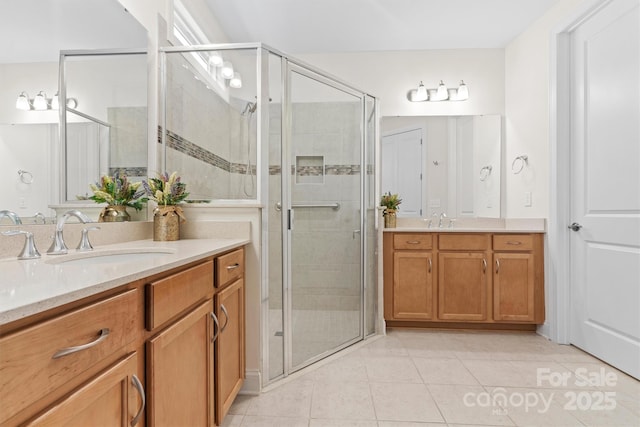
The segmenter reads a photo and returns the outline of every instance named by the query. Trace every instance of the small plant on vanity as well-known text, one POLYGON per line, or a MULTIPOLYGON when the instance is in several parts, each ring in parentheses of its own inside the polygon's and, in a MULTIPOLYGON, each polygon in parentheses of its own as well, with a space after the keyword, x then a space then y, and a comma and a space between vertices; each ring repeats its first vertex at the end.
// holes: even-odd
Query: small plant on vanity
POLYGON ((182 208, 178 205, 188 197, 189 193, 186 192, 186 184, 182 182, 176 171, 170 175, 166 172, 143 183, 148 199, 156 202, 158 206, 154 211, 154 240, 165 241, 179 240, 179 223, 185 221, 184 214, 182 208))
POLYGON ((385 227, 390 228, 394 228, 396 225, 396 213, 402 201, 397 194, 392 194, 389 192, 382 195, 380 205, 385 207, 383 214, 385 221, 385 227))
POLYGON ((107 203, 108 205, 100 214, 99 221, 115 222, 120 221, 130 221, 130 216, 126 211, 126 207, 131 207, 138 211, 142 210, 143 204, 149 200, 145 196, 145 191, 142 187, 142 182, 130 182, 126 175, 116 171, 113 176, 106 175, 101 177, 100 181, 95 184, 90 184, 90 188, 93 192, 93 196, 87 198, 97 203, 107 203))

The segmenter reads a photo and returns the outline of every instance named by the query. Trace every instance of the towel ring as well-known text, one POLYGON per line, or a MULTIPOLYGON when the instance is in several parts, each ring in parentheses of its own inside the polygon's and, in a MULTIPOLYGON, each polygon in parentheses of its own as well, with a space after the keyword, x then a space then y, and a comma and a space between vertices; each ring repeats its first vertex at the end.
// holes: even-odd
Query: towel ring
POLYGON ((480 181, 485 181, 491 173, 492 169, 492 166, 488 165, 481 168, 479 176, 480 177, 480 181))
POLYGON ((513 160, 512 165, 511 167, 514 174, 518 174, 522 171, 524 167, 528 165, 528 155, 524 154, 519 156, 518 156, 513 160))
POLYGON ((26 184, 32 184, 34 179, 33 174, 25 170, 18 170, 18 173, 20 177, 21 182, 25 183, 26 184))

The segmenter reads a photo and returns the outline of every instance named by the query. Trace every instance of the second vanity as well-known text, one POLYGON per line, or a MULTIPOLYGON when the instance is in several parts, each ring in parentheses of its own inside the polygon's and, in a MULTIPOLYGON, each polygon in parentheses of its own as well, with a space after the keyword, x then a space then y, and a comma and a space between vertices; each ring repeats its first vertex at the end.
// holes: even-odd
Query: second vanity
POLYGON ((45 256, 37 260, 0 260, 3 274, 0 303, 0 396, 2 407, 0 425, 93 425, 98 421, 105 425, 220 425, 243 382, 245 369, 244 282, 245 261, 244 246, 250 241, 240 239, 190 239, 171 242, 134 241, 100 247, 90 254, 78 253, 60 256, 45 256))
POLYGON ((387 326, 536 330, 536 325, 544 323, 544 220, 489 220, 455 224, 455 228, 428 228, 419 220, 398 221, 398 228, 386 228, 383 233, 384 295, 384 316, 387 326))

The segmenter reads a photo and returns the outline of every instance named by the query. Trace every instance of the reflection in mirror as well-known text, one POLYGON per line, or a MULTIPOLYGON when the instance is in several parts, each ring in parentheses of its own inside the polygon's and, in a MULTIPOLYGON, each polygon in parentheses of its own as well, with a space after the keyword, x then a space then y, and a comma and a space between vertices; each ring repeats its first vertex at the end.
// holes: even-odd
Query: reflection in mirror
MULTIPOLYGON (((16 109, 16 98, 24 90, 32 100, 38 92, 43 91, 50 103, 58 91, 60 51, 74 49, 120 49, 143 48, 147 47, 147 32, 117 0, 104 0, 93 2, 74 0, 43 2, 39 0, 3 0, 0 16, 0 27, 7 36, 0 38, 0 135, 0 204, 0 210, 8 210, 16 212, 25 224, 42 223, 42 216, 51 222, 57 213, 50 207, 65 201, 66 197, 59 184, 61 174, 60 166, 62 153, 59 141, 59 111, 54 108, 41 111, 16 109), (23 179, 18 170, 23 170, 32 174, 33 179, 23 179)), ((81 107, 88 102, 92 94, 76 94, 81 107)), ((7 218, 1 218, 0 225, 12 224, 7 218)), ((142 86, 146 89, 146 79, 142 86)))
POLYGON ((165 52, 164 110, 162 128, 167 129, 162 135, 165 170, 178 172, 188 186, 190 195, 188 201, 235 200, 255 200, 257 196, 256 165, 257 157, 257 118, 259 111, 257 100, 257 49, 234 49, 228 50, 189 52, 165 52), (226 77, 227 65, 232 67, 226 77), (236 75, 240 80, 228 78, 236 75))
POLYGON ((117 170, 134 182, 147 179, 147 78, 146 53, 116 52, 107 52, 80 53, 66 52, 61 56, 64 86, 61 97, 79 100, 75 108, 68 108, 63 116, 65 120, 64 132, 66 173, 65 178, 65 201, 83 200, 92 195, 88 184, 97 182, 102 175, 113 175, 117 170))
POLYGON ((474 116, 384 117, 381 121, 382 144, 381 153, 381 191, 399 194, 403 201, 397 215, 408 217, 427 217, 444 213, 450 217, 484 217, 499 218, 501 201, 501 117, 497 115, 474 116))

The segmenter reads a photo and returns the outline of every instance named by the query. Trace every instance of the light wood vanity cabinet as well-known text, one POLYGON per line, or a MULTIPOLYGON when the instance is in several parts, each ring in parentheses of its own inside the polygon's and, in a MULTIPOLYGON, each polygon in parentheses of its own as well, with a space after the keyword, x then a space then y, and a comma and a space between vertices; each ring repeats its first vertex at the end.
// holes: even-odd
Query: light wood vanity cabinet
POLYGON ((245 329, 244 322, 245 292, 243 274, 244 276, 244 250, 237 250, 216 258, 216 282, 217 292, 215 298, 215 314, 220 324, 215 342, 216 408, 216 423, 220 426, 244 382, 245 374, 245 329))
POLYGON ((529 329, 544 322, 543 235, 538 233, 524 234, 460 233, 420 233, 386 232, 384 236, 384 305, 385 319, 389 326, 431 326, 511 328, 529 329), (428 246, 415 249, 428 241, 428 246))
POLYGON ((214 258, 209 258, 137 281, 113 290, 0 327, 0 426, 31 425, 55 425, 76 426, 97 425, 130 426, 134 424, 151 426, 212 426, 221 422, 243 383, 245 367, 244 340, 244 250, 240 248, 214 258), (230 267, 228 276, 222 276, 224 283, 218 282, 220 268, 230 267))

